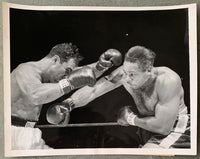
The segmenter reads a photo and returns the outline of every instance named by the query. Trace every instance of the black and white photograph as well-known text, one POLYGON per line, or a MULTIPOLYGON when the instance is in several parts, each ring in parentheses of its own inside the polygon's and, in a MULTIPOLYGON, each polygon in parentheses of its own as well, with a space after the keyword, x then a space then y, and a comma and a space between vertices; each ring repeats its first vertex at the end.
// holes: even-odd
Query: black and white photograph
POLYGON ((120 154, 137 155, 196 155, 197 142, 197 69, 196 4, 179 5, 175 6, 139 7, 126 7, 46 6, 38 6, 20 5, 9 3, 3 3, 3 15, 4 95, 5 147, 5 156, 9 157, 22 156, 80 155, 120 154))

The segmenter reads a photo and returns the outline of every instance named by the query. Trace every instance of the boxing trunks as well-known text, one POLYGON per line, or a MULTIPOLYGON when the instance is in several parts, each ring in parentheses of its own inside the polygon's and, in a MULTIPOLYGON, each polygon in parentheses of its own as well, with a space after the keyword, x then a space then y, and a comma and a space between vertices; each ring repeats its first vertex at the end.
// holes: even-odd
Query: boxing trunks
POLYGON ((42 133, 40 129, 33 127, 36 125, 36 121, 27 121, 23 119, 13 116, 12 115, 12 119, 11 124, 12 122, 11 131, 11 140, 12 150, 22 150, 39 149, 52 149, 47 145, 46 145, 44 140, 42 138, 42 133))
POLYGON ((36 124, 37 121, 29 121, 15 116, 11 116, 11 124, 15 126, 24 127, 29 127, 34 128, 36 124))
POLYGON ((173 127, 172 131, 167 135, 163 135, 150 132, 141 128, 138 128, 137 134, 139 138, 140 141, 139 142, 143 145, 147 143, 155 144, 162 148, 190 148, 190 115, 188 114, 180 114, 177 118, 173 127))

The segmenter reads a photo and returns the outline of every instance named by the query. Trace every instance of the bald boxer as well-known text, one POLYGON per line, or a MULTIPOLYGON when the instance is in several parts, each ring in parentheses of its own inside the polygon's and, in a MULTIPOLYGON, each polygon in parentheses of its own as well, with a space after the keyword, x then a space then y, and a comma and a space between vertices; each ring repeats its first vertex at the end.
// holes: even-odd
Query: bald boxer
POLYGON ((98 62, 88 65, 89 66, 78 67, 79 62, 82 58, 79 53, 78 48, 70 43, 62 43, 64 44, 59 44, 52 48, 49 54, 40 60, 20 64, 19 66, 12 71, 11 76, 11 100, 12 108, 11 106, 12 122, 12 150, 39 149, 46 149, 51 148, 46 145, 44 141, 41 137, 41 132, 38 128, 34 128, 39 118, 42 107, 42 105, 51 102, 64 95, 72 91, 82 87, 87 86, 91 87, 95 85, 97 76, 98 77, 109 68, 115 65, 120 64, 122 60, 120 52, 114 49, 110 49, 103 53, 100 57, 98 62))
POLYGON ((119 112, 117 122, 123 126, 134 126, 138 127, 137 135, 143 148, 186 148, 190 147, 190 125, 188 112, 184 100, 184 92, 180 78, 178 74, 169 68, 165 67, 154 67, 153 65, 156 54, 151 50, 141 46, 135 46, 130 48, 126 54, 123 65, 115 70, 109 75, 104 77, 97 81, 96 85, 93 87, 83 87, 76 92, 68 99, 63 102, 58 104, 67 107, 73 104, 75 108, 82 107, 98 97, 121 86, 123 86, 130 94, 134 100, 139 113, 137 114, 132 111, 132 106, 124 106, 119 112))

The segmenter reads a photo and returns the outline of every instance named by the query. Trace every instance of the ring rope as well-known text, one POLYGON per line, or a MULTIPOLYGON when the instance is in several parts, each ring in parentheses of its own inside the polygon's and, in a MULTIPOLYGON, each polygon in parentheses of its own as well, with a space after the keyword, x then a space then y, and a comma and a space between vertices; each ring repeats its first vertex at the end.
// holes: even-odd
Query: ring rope
POLYGON ((39 128, 60 128, 64 127, 62 128, 69 127, 88 127, 103 126, 121 126, 116 122, 110 122, 106 123, 81 123, 75 124, 61 125, 57 124, 59 125, 50 125, 52 124, 46 125, 37 125, 34 127, 39 128))

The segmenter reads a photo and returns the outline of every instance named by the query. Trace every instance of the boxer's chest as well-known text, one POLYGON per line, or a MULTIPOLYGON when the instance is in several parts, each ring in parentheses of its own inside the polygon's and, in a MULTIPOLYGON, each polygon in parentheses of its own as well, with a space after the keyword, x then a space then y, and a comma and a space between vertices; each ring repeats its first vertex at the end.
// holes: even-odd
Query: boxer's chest
POLYGON ((149 90, 143 91, 136 91, 131 88, 127 85, 125 85, 125 87, 129 93, 130 93, 134 100, 138 110, 141 115, 154 115, 155 113, 155 107, 158 101, 158 99, 157 94, 154 88, 155 87, 150 88, 149 90))

